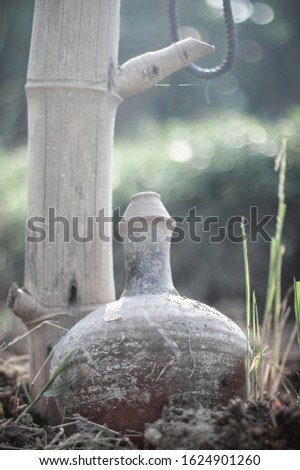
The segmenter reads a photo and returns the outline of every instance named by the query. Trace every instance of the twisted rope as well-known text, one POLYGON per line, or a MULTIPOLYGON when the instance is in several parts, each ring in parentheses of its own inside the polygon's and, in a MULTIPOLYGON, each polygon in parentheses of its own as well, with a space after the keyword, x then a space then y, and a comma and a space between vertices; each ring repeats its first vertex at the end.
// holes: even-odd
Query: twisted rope
MULTIPOLYGON (((218 77, 230 69, 233 63, 235 56, 237 42, 235 25, 232 11, 231 2, 230 0, 223 0, 223 13, 227 36, 227 49, 225 58, 218 66, 211 68, 202 68, 193 63, 189 64, 186 68, 189 73, 201 79, 210 79, 218 77)), ((177 0, 169 0, 168 5, 168 15, 169 17, 172 40, 176 42, 180 40, 179 33, 180 25, 177 0)))

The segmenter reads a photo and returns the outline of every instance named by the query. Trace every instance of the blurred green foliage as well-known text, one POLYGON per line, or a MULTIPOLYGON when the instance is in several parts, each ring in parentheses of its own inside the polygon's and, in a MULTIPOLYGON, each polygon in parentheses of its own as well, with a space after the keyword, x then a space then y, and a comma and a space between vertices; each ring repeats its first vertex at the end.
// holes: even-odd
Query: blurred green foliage
MULTIPOLYGON (((259 206, 259 217, 277 212, 277 174, 273 171, 275 157, 283 136, 288 138, 287 203, 288 207, 284 236, 286 251, 283 270, 284 289, 291 285, 293 276, 300 278, 299 208, 300 138, 300 91, 299 82, 300 2, 275 0, 233 0, 237 25, 238 49, 234 66, 230 72, 212 81, 201 81, 181 71, 166 79, 163 85, 131 98, 122 103, 117 114, 114 165, 114 206, 124 209, 133 193, 143 190, 155 190, 160 193, 171 215, 186 217, 189 209, 195 206, 200 216, 220 216, 220 225, 225 225, 231 216, 238 215, 248 218, 250 205, 259 206)), ((27 143, 26 101, 24 92, 34 4, 34 0, 0 0, 0 141, 5 149, 27 143)), ((202 234, 203 242, 199 244, 186 240, 172 247, 172 260, 175 285, 182 294, 212 303, 222 299, 244 298, 244 287, 241 246, 227 241, 217 244, 209 243, 208 234, 202 234)), ((0 156, 0 301, 4 301, 11 281, 23 282, 24 241, 26 214, 26 151, 10 152, 2 150, 0 156)), ((122 0, 119 64, 139 54, 164 47, 170 43, 166 0, 122 0)), ((204 59, 198 64, 205 67, 217 65, 225 54, 225 29, 220 8, 222 0, 179 0, 181 25, 196 29, 203 40, 216 46, 216 53, 204 59)), ((248 246, 258 303, 262 301, 267 275, 269 244, 261 240, 248 246)), ((121 292, 124 280, 121 246, 115 242, 115 266, 117 293, 121 292)), ((268 226, 273 235, 275 226, 274 220, 268 226)))
POLYGON ((23 280, 24 249, 25 233, 25 226, 27 199, 26 191, 27 185, 26 153, 24 149, 20 149, 17 153, 12 154, 0 149, 0 165, 1 169, 0 176, 0 301, 5 299, 9 288, 12 282, 16 280, 22 284, 23 280))
MULTIPOLYGON (((233 111, 228 111, 199 120, 186 121, 171 119, 162 124, 150 119, 141 123, 132 134, 117 138, 114 155, 114 208, 119 208, 122 214, 132 195, 138 191, 153 190, 160 193, 163 201, 172 216, 187 217, 189 209, 195 207, 197 214, 203 217, 216 216, 220 218, 219 226, 225 226, 230 217, 238 215, 249 219, 250 206, 258 206, 259 219, 268 214, 273 215, 277 214, 277 174, 274 170, 274 161, 283 137, 288 138, 288 164, 286 189, 287 213, 284 235, 286 254, 284 261, 284 290, 291 285, 293 277, 300 278, 299 256, 300 248, 298 228, 300 224, 299 204, 300 200, 300 109, 296 109, 286 117, 278 120, 276 124, 268 124, 262 120, 233 111)), ((175 285, 182 294, 214 304, 223 299, 244 299, 244 289, 242 245, 225 240, 221 243, 210 243, 209 235, 216 235, 218 226, 213 224, 211 233, 203 233, 203 226, 197 224, 196 233, 203 237, 202 243, 195 243, 188 239, 172 245, 172 263, 175 285)), ((25 150, 13 156, 1 151, 0 158, 1 171, 0 182, 1 199, 0 212, 0 299, 4 300, 11 282, 16 280, 22 284, 23 274, 24 229, 26 218, 26 157, 25 150)), ((258 242, 248 244, 252 270, 253 286, 257 292, 258 301, 262 303, 268 268, 269 244, 259 237, 258 242)), ((121 244, 115 241, 115 273, 118 295, 122 291, 124 280, 123 258, 121 244)), ((266 228, 272 237, 275 229, 275 217, 266 228)))

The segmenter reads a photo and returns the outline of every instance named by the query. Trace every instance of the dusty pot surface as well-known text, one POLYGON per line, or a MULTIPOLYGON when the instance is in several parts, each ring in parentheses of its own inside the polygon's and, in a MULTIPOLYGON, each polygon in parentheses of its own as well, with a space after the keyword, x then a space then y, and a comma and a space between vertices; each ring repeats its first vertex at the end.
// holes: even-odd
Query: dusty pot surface
POLYGON ((162 409, 169 397, 182 392, 200 392, 202 405, 210 407, 219 404, 227 404, 229 399, 238 396, 245 397, 245 370, 244 366, 247 343, 244 334, 236 324, 214 309, 199 302, 181 297, 173 287, 170 266, 169 253, 173 222, 156 193, 140 193, 133 197, 125 215, 125 220, 120 225, 120 232, 123 237, 127 278, 125 291, 119 300, 101 307, 76 324, 58 343, 51 366, 56 367, 65 355, 75 348, 79 349, 76 356, 59 378, 60 383, 75 379, 74 385, 56 400, 63 415, 80 414, 94 421, 120 431, 127 429, 142 431, 145 423, 152 422, 160 417, 162 409))

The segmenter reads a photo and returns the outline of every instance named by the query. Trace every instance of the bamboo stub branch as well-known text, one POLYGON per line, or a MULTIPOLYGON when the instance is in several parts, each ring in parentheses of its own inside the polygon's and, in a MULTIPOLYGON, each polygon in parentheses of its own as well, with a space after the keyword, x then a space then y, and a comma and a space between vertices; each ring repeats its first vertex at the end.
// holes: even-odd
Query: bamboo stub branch
POLYGON ((8 306, 11 308, 15 315, 22 319, 22 320, 29 329, 32 325, 43 322, 52 318, 61 316, 62 315, 67 316, 71 316, 71 312, 65 311, 53 312, 39 303, 39 302, 24 289, 19 287, 17 283, 13 283, 9 291, 7 299, 8 306))
POLYGON ((126 62, 121 66, 115 81, 115 92, 122 98, 124 98, 135 95, 153 87, 157 83, 169 75, 181 69, 185 68, 188 64, 208 55, 214 51, 215 47, 208 44, 192 38, 188 38, 177 42, 163 49, 156 51, 143 54, 126 62))
POLYGON ((41 317, 49 313, 48 309, 44 307, 38 302, 25 290, 20 288, 17 283, 13 283, 9 291, 7 301, 8 305, 16 315, 22 319, 25 324, 29 323, 35 320, 37 321, 41 317))

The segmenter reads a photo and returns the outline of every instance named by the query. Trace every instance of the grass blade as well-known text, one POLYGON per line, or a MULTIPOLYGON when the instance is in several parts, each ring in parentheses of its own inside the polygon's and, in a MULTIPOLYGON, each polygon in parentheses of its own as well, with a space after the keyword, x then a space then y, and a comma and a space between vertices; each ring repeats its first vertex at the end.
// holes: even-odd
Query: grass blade
MULTIPOLYGON (((49 392, 49 389, 53 383, 56 379, 63 371, 75 356, 76 355, 78 350, 74 349, 65 356, 62 361, 57 367, 54 371, 48 382, 46 384, 40 394, 36 396, 34 400, 30 402, 23 412, 18 417, 15 422, 17 423, 21 421, 31 410, 38 402, 41 398, 47 396, 45 393, 49 392)), ((68 388, 72 385, 68 384, 68 388)), ((66 386, 66 384, 63 385, 66 386)), ((54 390, 56 389, 51 389, 54 390)))
POLYGON ((21 384, 21 386, 24 394, 26 398, 28 404, 30 405, 32 402, 32 400, 28 390, 24 381, 22 379, 21 384))
POLYGON ((244 261, 245 275, 246 297, 246 331, 247 347, 245 361, 245 372, 246 394, 246 400, 250 400, 250 350, 249 346, 250 338, 251 316, 251 310, 250 287, 250 280, 249 267, 247 247, 247 239, 245 229, 245 221, 243 217, 241 222, 243 245, 243 251, 244 261))
POLYGON ((295 314, 297 329, 297 340, 300 347, 300 282, 294 279, 294 306, 295 314))
POLYGON ((269 318, 272 311, 272 307, 275 299, 277 283, 277 277, 279 260, 281 249, 281 244, 284 221, 286 212, 285 193, 286 161, 286 140, 283 140, 281 150, 278 155, 276 162, 275 169, 279 171, 278 198, 278 209, 275 235, 271 243, 270 257, 267 290, 264 317, 264 325, 270 325, 269 318))
POLYGON ((66 355, 62 361, 56 368, 50 378, 48 382, 42 392, 43 395, 44 391, 49 389, 49 388, 53 383, 56 379, 63 371, 68 365, 72 360, 74 358, 78 351, 78 349, 74 349, 66 355))
POLYGON ((47 390, 42 394, 42 396, 47 398, 52 397, 57 397, 61 395, 66 391, 74 384, 75 380, 74 379, 67 382, 61 384, 57 386, 47 390))

